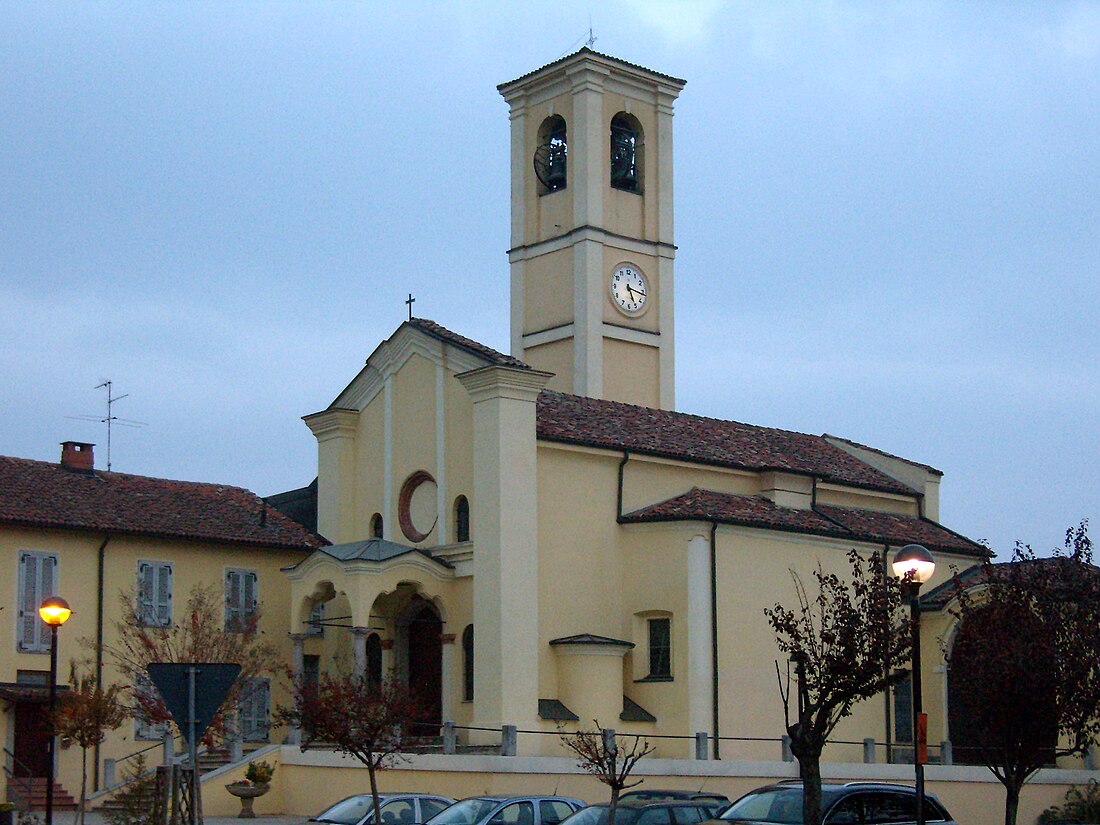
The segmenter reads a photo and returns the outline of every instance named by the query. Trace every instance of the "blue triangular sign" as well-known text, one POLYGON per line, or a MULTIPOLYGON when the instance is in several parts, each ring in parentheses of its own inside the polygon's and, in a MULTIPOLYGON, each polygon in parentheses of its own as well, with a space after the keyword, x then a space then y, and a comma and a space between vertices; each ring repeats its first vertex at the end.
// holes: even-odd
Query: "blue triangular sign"
POLYGON ((147 666, 147 672, 184 737, 190 741, 189 699, 192 668, 194 673, 194 701, 195 745, 202 736, 217 712, 241 670, 241 665, 233 663, 154 663, 147 666))

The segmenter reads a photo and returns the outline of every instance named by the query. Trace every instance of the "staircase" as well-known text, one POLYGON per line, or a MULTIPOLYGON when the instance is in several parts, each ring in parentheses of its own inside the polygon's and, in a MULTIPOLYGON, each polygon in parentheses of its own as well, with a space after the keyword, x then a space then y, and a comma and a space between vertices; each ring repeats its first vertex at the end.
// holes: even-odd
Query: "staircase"
MULTIPOLYGON (((8 796, 10 801, 29 811, 44 811, 46 807, 47 781, 46 777, 19 777, 8 779, 8 796)), ((60 783, 55 782, 53 793, 53 808, 54 812, 63 811, 76 811, 78 802, 66 791, 60 783)))

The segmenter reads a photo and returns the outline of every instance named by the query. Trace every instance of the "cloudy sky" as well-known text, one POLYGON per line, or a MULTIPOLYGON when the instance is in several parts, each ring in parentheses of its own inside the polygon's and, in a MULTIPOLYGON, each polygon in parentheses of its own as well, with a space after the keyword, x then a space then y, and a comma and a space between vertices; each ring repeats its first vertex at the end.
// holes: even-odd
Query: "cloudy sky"
POLYGON ((61 439, 96 441, 98 466, 105 466, 104 427, 74 417, 103 414, 103 379, 115 381, 116 415, 148 424, 114 431, 114 470, 239 485, 267 494, 309 483, 316 471, 315 443, 300 417, 328 406, 377 343, 401 324, 410 290, 418 313, 502 350, 508 349, 508 119, 495 86, 579 47, 592 21, 597 49, 688 80, 676 115, 677 398, 681 410, 802 431, 842 435, 943 469, 943 523, 1006 554, 1018 538, 1047 550, 1080 518, 1100 516, 1100 80, 1100 2, 788 3, 652 0, 588 2, 9 2, 0 14, 0 454, 56 461, 61 439))

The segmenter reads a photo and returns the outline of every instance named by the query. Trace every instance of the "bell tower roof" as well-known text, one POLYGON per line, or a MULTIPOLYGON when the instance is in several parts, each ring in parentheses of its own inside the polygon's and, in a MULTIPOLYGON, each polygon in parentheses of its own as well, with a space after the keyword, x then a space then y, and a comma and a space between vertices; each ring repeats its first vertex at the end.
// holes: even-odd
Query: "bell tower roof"
POLYGON ((498 84, 497 89, 505 98, 520 85, 526 85, 538 75, 551 73, 556 70, 587 60, 626 70, 633 74, 642 74, 650 76, 653 80, 674 86, 678 92, 687 84, 685 80, 666 74, 654 71, 642 66, 594 50, 586 45, 577 51, 527 73, 513 80, 498 84))

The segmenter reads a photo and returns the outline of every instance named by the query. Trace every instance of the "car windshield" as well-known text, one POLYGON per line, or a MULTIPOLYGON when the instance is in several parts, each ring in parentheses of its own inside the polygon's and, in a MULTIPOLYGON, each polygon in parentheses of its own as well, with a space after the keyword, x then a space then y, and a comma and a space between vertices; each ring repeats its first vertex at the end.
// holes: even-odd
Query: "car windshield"
POLYGON ((499 800, 475 798, 460 801, 448 807, 429 820, 430 825, 473 825, 483 819, 499 804, 499 800))
MULTIPOLYGON (((560 825, 607 825, 609 808, 606 804, 586 807, 563 821, 560 825)), ((627 807, 619 807, 616 812, 615 825, 631 825, 638 818, 639 810, 627 807)))
POLYGON ((753 820, 781 825, 800 825, 803 821, 802 810, 803 804, 801 787, 775 788, 752 792, 738 800, 719 817, 724 820, 753 820))
POLYGON ((361 794, 344 799, 314 817, 315 821, 334 823, 338 825, 354 825, 362 819, 372 810, 373 802, 371 795, 367 794, 361 794))

